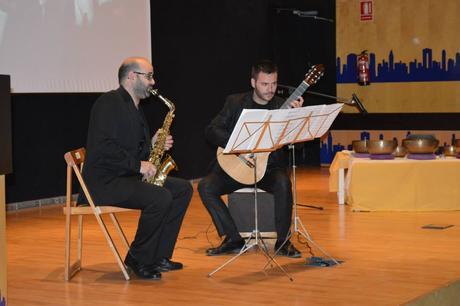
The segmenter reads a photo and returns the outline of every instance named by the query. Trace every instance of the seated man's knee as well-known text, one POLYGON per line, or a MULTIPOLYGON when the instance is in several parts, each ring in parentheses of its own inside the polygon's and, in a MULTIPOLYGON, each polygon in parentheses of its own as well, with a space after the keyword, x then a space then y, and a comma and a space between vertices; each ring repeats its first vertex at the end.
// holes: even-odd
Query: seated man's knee
POLYGON ((161 210, 164 211, 168 210, 171 206, 173 198, 170 192, 166 189, 162 188, 163 189, 156 190, 156 191, 152 196, 152 200, 153 204, 152 205, 161 210))
POLYGON ((202 198, 205 195, 209 188, 208 185, 208 181, 206 177, 202 179, 201 179, 198 184, 197 188, 200 195, 202 198))
POLYGON ((290 192, 292 187, 291 185, 291 181, 290 180, 288 176, 281 178, 277 181, 276 186, 277 189, 281 192, 290 192))
POLYGON ((197 188, 201 199, 203 204, 206 206, 211 204, 215 202, 212 200, 218 197, 219 197, 218 193, 215 189, 214 185, 208 177, 206 177, 201 180, 200 181, 197 188))
POLYGON ((188 198, 190 199, 193 194, 193 187, 191 183, 187 180, 180 179, 177 179, 175 185, 173 186, 175 195, 176 195, 181 198, 188 198))
POLYGON ((192 183, 191 185, 188 181, 187 184, 185 186, 185 191, 186 195, 190 197, 190 199, 193 194, 193 188, 192 183))

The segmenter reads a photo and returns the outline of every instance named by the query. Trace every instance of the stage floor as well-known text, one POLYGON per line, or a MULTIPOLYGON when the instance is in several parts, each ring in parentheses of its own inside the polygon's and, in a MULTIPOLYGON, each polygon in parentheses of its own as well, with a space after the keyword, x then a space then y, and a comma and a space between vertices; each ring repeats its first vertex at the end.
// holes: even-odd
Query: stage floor
MULTIPOLYGON (((184 270, 164 273, 161 281, 148 281, 136 279, 125 281, 93 217, 85 218, 83 269, 69 282, 64 281, 64 218, 60 205, 7 213, 8 283, 8 305, 239 305, 401 305, 460 279, 460 225, 460 212, 352 212, 348 206, 338 206, 336 194, 328 192, 328 169, 298 169, 298 203, 323 206, 324 210, 299 208, 299 215, 314 242, 338 260, 344 260, 342 265, 330 267, 310 267, 305 265, 306 258, 310 257, 307 247, 296 239, 292 240, 304 255, 301 259, 277 258, 278 262, 294 277, 292 282, 276 268, 270 269, 264 275, 265 258, 261 252, 250 251, 211 277, 207 274, 224 263, 230 256, 208 257, 203 254, 207 248, 220 242, 196 190, 182 227, 173 259, 184 263, 184 270), (428 224, 451 224, 455 226, 442 230, 420 228, 428 224)), ((130 241, 133 237, 137 224, 138 212, 119 214, 119 219, 130 241)), ((310 243, 314 256, 325 256, 310 243)))

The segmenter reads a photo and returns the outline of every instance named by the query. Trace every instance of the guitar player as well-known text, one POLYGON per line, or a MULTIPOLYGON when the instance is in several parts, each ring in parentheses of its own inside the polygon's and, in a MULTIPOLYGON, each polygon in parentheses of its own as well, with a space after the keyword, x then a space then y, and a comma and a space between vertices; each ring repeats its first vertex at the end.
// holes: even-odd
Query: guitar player
MULTIPOLYGON (((275 64, 267 60, 262 60, 252 65, 251 78, 252 91, 228 96, 223 108, 206 128, 205 133, 206 140, 212 144, 224 148, 243 109, 266 109, 270 110, 281 108, 286 104, 283 98, 275 96, 277 87, 278 69, 275 64)), ((239 181, 237 177, 228 175, 219 163, 215 162, 210 173, 198 183, 198 189, 201 199, 211 217, 220 237, 224 238, 219 246, 205 250, 208 256, 214 256, 239 252, 245 244, 239 233, 227 207, 220 196, 248 186, 239 181)), ((265 173, 258 183, 258 187, 274 195, 275 217, 275 223, 277 235, 275 250, 282 246, 277 255, 293 258, 298 258, 302 255, 290 241, 284 242, 289 233, 292 214, 292 193, 290 177, 287 171, 287 163, 284 152, 280 149, 269 154, 265 173)), ((287 107, 302 107, 303 99, 300 95, 296 100, 288 101, 287 107)))

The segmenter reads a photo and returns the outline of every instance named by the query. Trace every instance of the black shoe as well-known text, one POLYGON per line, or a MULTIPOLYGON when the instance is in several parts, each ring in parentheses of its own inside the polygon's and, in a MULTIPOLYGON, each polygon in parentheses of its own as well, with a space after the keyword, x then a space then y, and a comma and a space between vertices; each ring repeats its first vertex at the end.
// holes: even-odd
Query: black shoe
POLYGON ((243 239, 233 240, 229 239, 231 238, 226 237, 218 247, 214 248, 210 248, 206 250, 207 257, 208 256, 214 256, 227 254, 238 253, 243 247, 245 243, 243 239))
POLYGON ((183 268, 183 264, 179 262, 174 262, 167 258, 163 258, 155 264, 158 271, 163 272, 167 272, 173 270, 179 270, 183 268))
POLYGON ((144 279, 159 280, 161 279, 161 274, 156 267, 157 266, 151 265, 146 265, 139 262, 128 252, 124 262, 127 267, 132 271, 139 277, 144 279))
POLYGON ((295 248, 295 247, 290 241, 286 241, 286 242, 279 250, 279 248, 283 243, 285 241, 277 241, 275 245, 275 251, 278 251, 277 255, 282 256, 284 256, 292 258, 300 258, 301 256, 301 252, 295 248))

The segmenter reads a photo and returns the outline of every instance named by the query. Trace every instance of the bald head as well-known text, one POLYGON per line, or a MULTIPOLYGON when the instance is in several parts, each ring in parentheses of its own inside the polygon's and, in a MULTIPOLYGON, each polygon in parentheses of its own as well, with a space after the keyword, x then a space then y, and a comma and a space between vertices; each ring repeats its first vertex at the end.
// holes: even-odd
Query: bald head
POLYGON ((151 65, 148 59, 141 57, 129 57, 124 60, 119 68, 118 72, 118 76, 119 84, 122 84, 127 78, 130 72, 135 71, 141 70, 143 67, 147 67, 151 66, 151 65))

